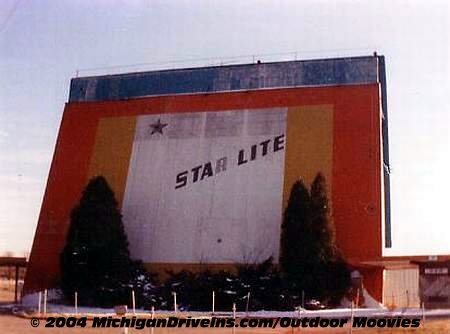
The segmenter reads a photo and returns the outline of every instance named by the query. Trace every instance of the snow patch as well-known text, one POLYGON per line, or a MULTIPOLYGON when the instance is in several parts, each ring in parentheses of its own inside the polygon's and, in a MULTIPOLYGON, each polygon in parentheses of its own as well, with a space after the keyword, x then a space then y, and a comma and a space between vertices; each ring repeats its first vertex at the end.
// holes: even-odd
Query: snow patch
MULTIPOLYGON (((41 294, 41 302, 43 305, 44 301, 44 291, 40 291, 42 292, 38 292, 30 294, 24 295, 22 298, 22 305, 30 307, 36 306, 34 307, 38 308, 39 300, 39 294, 41 294)), ((62 294, 61 290, 57 289, 50 289, 48 290, 47 291, 47 303, 54 301, 60 300, 62 296, 62 294)))

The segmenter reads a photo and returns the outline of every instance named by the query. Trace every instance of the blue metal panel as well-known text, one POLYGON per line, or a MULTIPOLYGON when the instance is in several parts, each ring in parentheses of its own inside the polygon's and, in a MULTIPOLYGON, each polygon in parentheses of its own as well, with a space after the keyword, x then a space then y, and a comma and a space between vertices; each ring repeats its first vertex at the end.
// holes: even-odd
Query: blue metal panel
POLYGON ((378 77, 377 56, 313 60, 239 65, 158 71, 80 78, 72 78, 69 101, 71 102, 117 100, 159 95, 167 95, 188 93, 221 92, 241 90, 252 90, 266 88, 300 87, 307 86, 360 84, 377 83, 378 77))

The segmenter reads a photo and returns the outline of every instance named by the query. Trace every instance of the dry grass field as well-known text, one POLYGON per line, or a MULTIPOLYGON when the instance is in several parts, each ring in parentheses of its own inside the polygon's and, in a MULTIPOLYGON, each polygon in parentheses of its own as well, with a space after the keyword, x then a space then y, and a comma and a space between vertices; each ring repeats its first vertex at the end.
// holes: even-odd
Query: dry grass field
MULTIPOLYGON (((14 301, 15 277, 15 267, 0 267, 0 303, 8 303, 14 301)), ((25 268, 19 268, 19 278, 18 295, 20 298, 20 293, 23 282, 25 276, 26 270, 25 268)))
MULTIPOLYGON (((0 303, 7 303, 14 302, 14 294, 15 284, 14 280, 10 280, 0 279, 0 303)), ((21 282, 19 285, 19 297, 20 295, 21 282)))

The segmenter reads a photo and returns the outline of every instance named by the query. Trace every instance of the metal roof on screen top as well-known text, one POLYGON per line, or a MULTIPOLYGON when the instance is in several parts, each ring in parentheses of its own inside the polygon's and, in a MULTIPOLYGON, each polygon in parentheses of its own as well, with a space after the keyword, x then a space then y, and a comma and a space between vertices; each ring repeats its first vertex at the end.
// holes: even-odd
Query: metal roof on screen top
POLYGON ((69 102, 86 102, 118 100, 125 100, 152 96, 239 91, 281 88, 306 87, 338 85, 370 84, 379 82, 380 69, 384 71, 384 56, 374 55, 368 56, 273 62, 259 62, 248 64, 214 66, 163 70, 85 77, 79 77, 71 79, 69 102))

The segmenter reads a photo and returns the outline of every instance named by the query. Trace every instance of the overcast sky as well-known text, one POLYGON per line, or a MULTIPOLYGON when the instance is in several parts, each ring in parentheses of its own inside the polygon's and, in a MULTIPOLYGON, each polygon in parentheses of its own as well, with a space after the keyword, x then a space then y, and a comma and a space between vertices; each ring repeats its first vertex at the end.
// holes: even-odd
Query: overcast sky
POLYGON ((76 1, 0 0, 0 252, 13 251, 19 255, 30 251, 64 105, 68 98, 69 82, 79 69, 80 75, 242 62, 252 62, 252 54, 263 60, 286 60, 372 54, 374 50, 386 56, 391 164, 393 247, 387 255, 450 254, 450 224, 448 220, 450 179, 450 74, 449 57, 450 5, 445 1, 227 1, 118 1, 104 0, 76 1))

